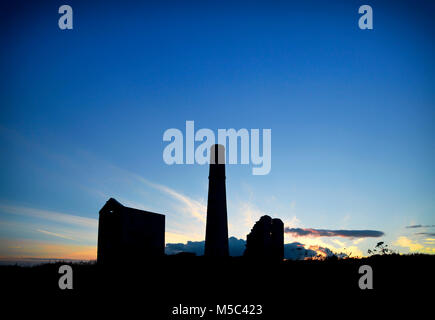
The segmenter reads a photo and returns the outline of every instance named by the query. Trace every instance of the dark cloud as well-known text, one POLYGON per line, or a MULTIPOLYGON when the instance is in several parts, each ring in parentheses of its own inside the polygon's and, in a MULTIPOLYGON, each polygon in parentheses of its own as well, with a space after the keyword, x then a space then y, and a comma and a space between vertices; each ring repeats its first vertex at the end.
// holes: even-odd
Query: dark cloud
POLYGON ((166 254, 170 255, 177 254, 183 252, 187 252, 194 253, 199 256, 204 254, 204 241, 199 241, 195 242, 193 241, 189 241, 185 244, 181 243, 170 243, 166 244, 165 251, 166 254))
POLYGON ((425 225, 417 224, 419 225, 414 225, 406 226, 406 228, 430 228, 435 227, 435 225, 425 225))
MULTIPOLYGON (((195 253, 198 257, 204 254, 205 241, 189 241, 185 244, 181 243, 170 243, 166 244, 165 253, 169 255, 178 253, 182 252, 186 252, 195 253)), ((245 248, 245 241, 241 239, 238 239, 234 237, 229 237, 229 248, 230 256, 242 256, 244 252, 245 248)))
POLYGON ((296 260, 301 260, 319 257, 325 258, 335 256, 339 258, 344 258, 349 256, 344 253, 335 253, 327 247, 315 246, 309 246, 307 249, 304 244, 297 242, 286 244, 284 246, 284 255, 285 259, 296 260))
POLYGON ((301 228, 289 228, 285 228, 285 232, 290 234, 296 237, 302 236, 321 237, 336 237, 357 238, 376 237, 380 237, 384 235, 384 232, 380 231, 372 230, 329 230, 323 229, 301 228))
POLYGON ((416 233, 416 235, 420 235, 431 236, 435 237, 435 233, 419 232, 421 233, 416 233))
MULTIPOLYGON (((336 254, 330 249, 325 247, 313 246, 306 248, 304 244, 298 242, 295 242, 284 245, 284 259, 301 260, 308 258, 313 258, 318 256, 327 257, 335 255, 342 258, 347 256, 344 254, 336 254)), ((165 249, 165 253, 169 255, 185 252, 195 253, 196 255, 200 256, 204 254, 204 241, 189 241, 185 244, 181 243, 168 243, 165 249)), ((238 239, 234 237, 229 237, 229 246, 230 256, 242 256, 246 246, 246 242, 242 239, 238 239)))
MULTIPOLYGON (((406 228, 414 229, 427 228, 431 228, 435 227, 435 225, 426 225, 416 224, 418 225, 414 225, 406 226, 406 228)), ((418 232, 414 234, 417 235, 431 236, 435 237, 435 233, 431 232, 418 232)))
POLYGON ((332 256, 333 252, 330 249, 321 247, 313 247, 305 248, 304 244, 297 242, 286 244, 284 246, 284 255, 285 259, 296 260, 302 260, 316 257, 322 255, 318 249, 320 249, 325 252, 325 256, 332 256))
POLYGON ((230 237, 229 240, 229 248, 230 256, 242 256, 244 253, 246 246, 246 241, 242 239, 238 239, 234 237, 230 237))

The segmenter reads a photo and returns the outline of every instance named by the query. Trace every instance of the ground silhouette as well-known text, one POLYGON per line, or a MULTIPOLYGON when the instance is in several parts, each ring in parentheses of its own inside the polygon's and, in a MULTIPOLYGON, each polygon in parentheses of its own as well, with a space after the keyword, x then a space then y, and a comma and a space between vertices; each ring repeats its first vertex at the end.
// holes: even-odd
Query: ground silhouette
POLYGON ((47 264, 31 267, 9 266, 0 266, 2 290, 23 300, 23 292, 33 297, 55 297, 61 303, 83 305, 105 301, 99 312, 111 314, 114 309, 129 306, 127 310, 137 309, 144 314, 153 315, 152 319, 200 319, 196 317, 178 318, 170 314, 171 308, 180 304, 212 307, 218 304, 262 304, 264 314, 253 317, 230 316, 218 317, 213 314, 208 314, 206 319, 283 319, 285 315, 300 311, 313 312, 312 308, 321 312, 357 307, 369 311, 372 305, 385 305, 386 301, 412 296, 425 295, 425 288, 433 288, 434 281, 433 272, 435 259, 435 255, 378 255, 362 259, 342 259, 332 258, 323 260, 253 262, 245 257, 230 257, 223 259, 213 259, 192 254, 180 254, 147 261, 132 260, 122 261, 109 267, 91 263, 73 264, 74 290, 60 290, 58 284, 60 263, 47 264), (358 285, 359 274, 358 270, 361 265, 369 265, 373 268, 374 290, 361 290, 358 285))

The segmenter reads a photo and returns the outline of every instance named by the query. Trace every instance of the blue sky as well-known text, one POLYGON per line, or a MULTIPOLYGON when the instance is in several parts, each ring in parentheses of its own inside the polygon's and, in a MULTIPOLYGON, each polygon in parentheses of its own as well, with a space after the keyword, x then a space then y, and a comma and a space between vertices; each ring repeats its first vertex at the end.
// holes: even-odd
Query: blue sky
POLYGON ((45 3, 20 3, 2 4, 0 70, 0 144, 1 148, 0 191, 0 256, 48 256, 89 257, 95 252, 98 211, 109 197, 114 197, 124 204, 166 214, 167 243, 203 240, 207 189, 208 166, 190 165, 167 166, 163 161, 163 132, 170 128, 184 129, 186 120, 194 120, 196 129, 243 128, 270 128, 272 132, 272 170, 267 176, 252 176, 250 166, 234 165, 227 168, 229 234, 243 239, 256 220, 263 214, 281 218, 286 226, 318 229, 381 230, 385 237, 361 239, 286 236, 286 242, 297 242, 364 253, 381 239, 401 252, 435 252, 434 227, 405 228, 410 225, 433 225, 435 208, 434 49, 433 4, 428 1, 410 5, 410 1, 373 1, 374 30, 359 30, 359 1, 253 2, 122 2, 69 2, 74 11, 74 30, 62 31, 57 27, 59 0, 45 3))

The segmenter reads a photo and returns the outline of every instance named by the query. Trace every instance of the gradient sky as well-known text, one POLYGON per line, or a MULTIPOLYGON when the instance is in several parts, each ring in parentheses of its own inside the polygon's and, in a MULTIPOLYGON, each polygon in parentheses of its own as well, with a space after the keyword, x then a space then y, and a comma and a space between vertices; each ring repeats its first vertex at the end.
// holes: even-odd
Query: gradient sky
POLYGON ((272 132, 272 170, 267 176, 252 176, 250 165, 233 165, 227 167, 227 186, 229 234, 244 239, 255 221, 263 214, 281 218, 286 227, 337 230, 378 230, 386 234, 378 238, 358 238, 286 235, 286 244, 294 241, 363 255, 380 240, 399 251, 435 253, 435 129, 434 3, 430 1, 305 1, 301 4, 288 1, 213 2, 201 1, 110 2, 68 1, 74 11, 74 30, 62 31, 58 28, 58 9, 65 1, 30 2, 10 1, 0 5, 0 36, 2 47, 0 54, 0 157, 0 257, 95 258, 98 211, 111 196, 125 205, 166 214, 166 243, 204 240, 208 167, 197 165, 166 165, 163 161, 163 132, 171 127, 185 131, 185 120, 194 120, 196 129, 241 128, 270 128, 272 132), (363 4, 373 5, 374 30, 358 29, 358 7, 363 4))

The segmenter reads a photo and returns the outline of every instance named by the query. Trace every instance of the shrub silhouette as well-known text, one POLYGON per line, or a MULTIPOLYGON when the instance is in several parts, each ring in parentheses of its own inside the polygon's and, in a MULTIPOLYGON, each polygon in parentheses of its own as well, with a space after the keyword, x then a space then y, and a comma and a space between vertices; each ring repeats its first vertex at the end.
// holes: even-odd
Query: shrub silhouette
POLYGON ((383 242, 378 242, 373 250, 369 249, 368 250, 368 254, 372 256, 375 255, 387 255, 398 254, 393 250, 388 248, 388 245, 383 242))

